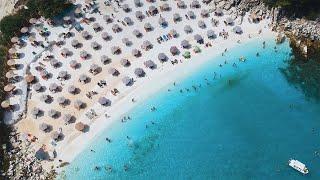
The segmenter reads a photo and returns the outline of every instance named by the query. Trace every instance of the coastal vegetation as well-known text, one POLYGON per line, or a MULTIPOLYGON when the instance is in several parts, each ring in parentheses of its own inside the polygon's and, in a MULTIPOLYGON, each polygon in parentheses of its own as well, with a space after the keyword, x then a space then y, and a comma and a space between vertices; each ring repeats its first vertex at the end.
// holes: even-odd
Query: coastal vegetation
POLYGON ((285 12, 285 14, 291 17, 305 17, 309 19, 315 19, 319 17, 320 13, 320 8, 319 10, 320 5, 320 1, 318 0, 263 0, 266 4, 272 7, 281 7, 285 12))

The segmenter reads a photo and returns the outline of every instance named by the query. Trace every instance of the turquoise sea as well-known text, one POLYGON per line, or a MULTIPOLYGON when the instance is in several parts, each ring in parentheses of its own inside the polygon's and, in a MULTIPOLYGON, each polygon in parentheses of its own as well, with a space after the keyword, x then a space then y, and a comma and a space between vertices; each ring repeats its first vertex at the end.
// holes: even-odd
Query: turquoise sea
POLYGON ((320 104, 310 98, 306 99, 304 94, 287 80, 280 71, 288 66, 287 61, 292 55, 288 42, 278 45, 272 40, 267 40, 265 50, 262 46, 262 41, 257 40, 246 44, 240 44, 227 52, 224 56, 214 57, 204 66, 188 77, 159 91, 157 95, 140 104, 126 115, 132 118, 124 123, 119 120, 110 128, 101 133, 65 170, 59 178, 72 180, 89 179, 246 179, 320 179, 320 142, 320 104), (308 166, 310 173, 304 176, 288 166, 287 161, 291 158, 295 158, 303 162, 308 166), (239 62, 240 56, 246 56, 246 62, 239 62), (110 138, 113 142, 107 143, 106 137, 110 138), (255 56, 258 51, 261 56, 255 56), (152 107, 157 109, 151 112, 152 107))

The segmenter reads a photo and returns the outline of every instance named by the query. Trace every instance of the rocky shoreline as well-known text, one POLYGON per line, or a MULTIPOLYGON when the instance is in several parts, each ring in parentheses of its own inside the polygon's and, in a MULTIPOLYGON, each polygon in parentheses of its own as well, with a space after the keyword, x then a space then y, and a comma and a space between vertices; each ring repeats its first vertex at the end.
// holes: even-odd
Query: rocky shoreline
POLYGON ((7 155, 9 160, 9 166, 7 171, 1 173, 1 176, 10 179, 35 179, 39 180, 46 179, 54 179, 56 174, 54 170, 47 172, 43 169, 40 161, 35 156, 36 152, 35 152, 31 142, 26 140, 20 140, 22 139, 19 133, 18 134, 15 129, 10 133, 9 139, 10 137, 11 147, 6 147, 7 151, 7 155))

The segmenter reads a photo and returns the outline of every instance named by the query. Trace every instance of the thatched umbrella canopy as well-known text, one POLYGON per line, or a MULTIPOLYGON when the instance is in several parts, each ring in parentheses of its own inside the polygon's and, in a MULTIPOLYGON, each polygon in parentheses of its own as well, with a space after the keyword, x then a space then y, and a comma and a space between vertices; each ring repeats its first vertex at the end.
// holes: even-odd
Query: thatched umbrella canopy
POLYGON ((173 16, 173 21, 176 22, 181 21, 182 18, 181 18, 180 14, 176 13, 174 13, 173 16))
POLYGON ((81 51, 80 53, 80 57, 84 59, 85 59, 89 56, 88 55, 87 51, 81 51))
POLYGON ((124 20, 124 22, 128 25, 132 25, 133 24, 133 20, 129 17, 125 17, 124 20))
POLYGON ((32 35, 31 34, 28 38, 29 41, 32 42, 36 41, 36 37, 32 35))
POLYGON ((136 28, 133 32, 133 34, 137 37, 142 37, 142 33, 138 30, 136 28))
POLYGON ((74 14, 77 16, 81 14, 82 12, 81 8, 79 7, 75 9, 74 14))
POLYGON ((174 29, 171 29, 169 33, 174 37, 175 37, 175 38, 179 36, 178 32, 174 29))
POLYGON ((1 107, 4 108, 9 108, 10 106, 10 101, 9 100, 5 100, 1 102, 1 107))
POLYGON ((39 130, 44 131, 42 132, 47 132, 49 130, 50 126, 50 125, 45 123, 41 123, 39 126, 39 130))
POLYGON ((180 0, 177 2, 177 7, 181 9, 187 8, 186 7, 186 5, 184 1, 180 0))
POLYGON ((127 38, 123 38, 122 41, 126 46, 129 46, 133 43, 127 38))
POLYGON ((204 21, 200 20, 198 22, 198 27, 203 29, 206 28, 206 25, 204 21))
POLYGON ((192 9, 193 8, 200 8, 201 7, 199 1, 195 0, 193 0, 190 5, 192 9))
POLYGON ((31 110, 31 114, 34 116, 38 116, 40 114, 41 110, 39 108, 35 107, 31 110))
POLYGON ((138 77, 143 77, 145 74, 144 70, 141 68, 136 68, 134 71, 135 75, 138 77))
POLYGON ((56 59, 51 59, 50 62, 51 66, 56 67, 59 65, 59 61, 56 59))
POLYGON ((121 48, 118 46, 112 46, 111 49, 111 53, 115 55, 116 54, 120 54, 121 52, 121 48))
POLYGON ((4 87, 4 91, 7 92, 13 91, 13 90, 17 87, 12 84, 8 84, 4 87))
POLYGON ((215 32, 214 31, 210 29, 210 30, 207 31, 207 37, 210 39, 212 39, 216 37, 215 32))
POLYGON ((58 75, 58 78, 65 79, 66 79, 67 75, 68 75, 67 72, 68 71, 60 71, 58 75))
POLYGON ((187 40, 183 40, 181 41, 181 45, 183 48, 187 48, 186 49, 190 47, 190 45, 188 41, 187 40))
POLYGON ((123 29, 117 24, 115 24, 112 26, 112 30, 115 32, 119 32, 123 29))
POLYGON ((214 13, 215 13, 216 16, 222 16, 223 14, 223 13, 222 9, 218 8, 217 8, 214 13))
POLYGON ((89 77, 87 75, 83 74, 81 74, 79 78, 79 81, 82 82, 86 83, 89 77))
POLYGON ((103 54, 100 58, 100 60, 103 64, 107 64, 111 62, 111 60, 108 56, 104 55, 103 54))
POLYGON ((137 49, 133 49, 132 51, 132 55, 136 57, 137 57, 141 56, 141 52, 137 49))
POLYGON ((51 109, 48 111, 48 115, 49 117, 53 117, 57 116, 58 113, 59 112, 53 109, 51 109))
POLYGON ((149 23, 145 23, 144 25, 144 29, 147 31, 151 31, 153 28, 151 24, 149 23))
POLYGON ((14 66, 16 63, 17 62, 13 59, 9 59, 7 62, 7 65, 10 66, 14 66))
POLYGON ((107 33, 108 32, 103 32, 101 35, 104 40, 108 41, 112 39, 112 36, 107 33))
POLYGON ((158 56, 159 61, 162 63, 168 60, 168 58, 166 54, 164 53, 159 53, 158 56))
POLYGON ((42 88, 42 87, 40 83, 37 83, 33 85, 33 89, 36 91, 40 91, 42 88))
POLYGON ((209 17, 209 11, 206 9, 202 9, 201 12, 201 16, 204 17, 209 17))
POLYGON ((108 69, 108 71, 111 75, 116 76, 119 74, 119 71, 116 69, 112 67, 108 69))
POLYGON ((30 20, 29 18, 29 23, 32 24, 36 24, 37 23, 37 19, 33 18, 31 18, 30 20))
POLYGON ((79 131, 84 131, 85 127, 85 124, 81 122, 79 122, 75 124, 75 129, 79 131))
POLYGON ((170 7, 168 3, 165 3, 160 6, 161 10, 165 11, 169 11, 170 9, 170 7))
POLYGON ((228 25, 232 25, 233 23, 233 19, 231 17, 227 17, 225 21, 226 24, 228 25))
POLYGON ((100 97, 98 100, 99 103, 104 106, 110 106, 111 102, 110 100, 104 97, 100 97))
POLYGON ((8 50, 9 54, 13 54, 17 53, 17 50, 15 48, 11 48, 8 50))
POLYGON ((14 43, 18 43, 19 42, 19 38, 15 36, 11 38, 11 42, 14 43))
POLYGON ((55 131, 51 134, 51 138, 55 141, 58 141, 62 139, 63 138, 63 134, 59 132, 55 131))
POLYGON ((72 121, 73 117, 71 114, 65 114, 63 117, 64 122, 66 123, 70 123, 72 121))
POLYGON ((243 31, 241 27, 240 26, 236 26, 233 28, 233 32, 237 34, 242 34, 243 31))
POLYGON ((125 76, 122 80, 122 82, 125 83, 123 84, 127 86, 130 85, 133 81, 133 79, 127 76, 125 76))
POLYGON ((6 78, 10 79, 11 78, 15 77, 17 75, 11 70, 6 73, 6 78))
POLYGON ((143 49, 148 49, 152 48, 152 45, 150 41, 149 40, 145 40, 147 41, 144 41, 142 45, 143 49))
POLYGON ((112 23, 113 22, 113 18, 109 15, 104 15, 103 18, 107 23, 112 23))
POLYGON ((195 13, 192 11, 188 11, 187 14, 188 17, 192 19, 195 19, 196 17, 195 13))
POLYGON ((173 55, 177 55, 179 53, 179 49, 175 46, 172 46, 170 49, 171 54, 173 55))
POLYGON ((87 4, 90 4, 94 1, 92 0, 85 0, 86 5, 87 4))
POLYGON ((72 94, 75 94, 76 90, 76 87, 74 85, 70 85, 68 88, 68 92, 72 94))
POLYGON ((49 90, 52 92, 56 92, 57 91, 59 86, 55 83, 51 83, 49 86, 49 90))
POLYGON ((70 67, 72 68, 76 68, 78 64, 79 63, 75 60, 71 60, 69 63, 70 67))
POLYGON ((157 65, 151 60, 147 60, 145 63, 144 61, 144 65, 148 68, 152 69, 156 68, 157 65))
POLYGON ((79 110, 83 107, 84 103, 80 100, 75 100, 74 103, 74 107, 78 110, 79 110))
POLYGON ((51 96, 44 94, 40 96, 40 101, 45 102, 46 102, 51 98, 49 97, 51 96))
POLYGON ((61 96, 57 98, 57 102, 62 105, 65 104, 66 100, 66 98, 62 96, 61 96))
POLYGON ((188 34, 193 32, 193 31, 190 25, 186 25, 184 28, 185 33, 187 33, 188 34))
POLYGON ((20 32, 22 33, 26 33, 30 30, 29 29, 28 27, 25 27, 21 28, 20 32))
POLYGON ((167 21, 164 19, 166 18, 160 17, 158 22, 160 22, 158 23, 162 26, 166 26, 167 25, 167 21))
POLYGON ((25 79, 27 83, 29 83, 33 82, 35 78, 32 74, 29 74, 25 76, 25 79))
POLYGON ((195 35, 194 36, 194 40, 196 40, 196 42, 202 44, 204 40, 203 39, 201 35, 197 34, 195 35))
POLYGON ((63 48, 61 51, 61 53, 63 56, 67 56, 69 54, 69 50, 67 48, 63 48))
POLYGON ((136 7, 141 7, 143 5, 140 0, 134 0, 134 3, 136 7))
POLYGON ((95 41, 91 43, 91 47, 96 50, 100 48, 100 44, 99 44, 95 41))
POLYGON ((93 26, 92 26, 95 32, 102 30, 102 28, 99 23, 94 23, 93 26))
POLYGON ((128 4, 123 4, 122 8, 124 11, 125 12, 130 12, 131 10, 131 9, 128 4))
POLYGON ((158 9, 154 6, 152 5, 150 6, 149 7, 149 12, 153 15, 158 13, 158 9))
POLYGON ((203 3, 208 4, 213 0, 202 0, 203 3))
POLYGON ((82 31, 81 36, 86 39, 88 39, 90 36, 89 32, 87 31, 82 31))
POLYGON ((80 46, 78 45, 80 44, 78 40, 74 39, 73 41, 72 39, 71 45, 74 47, 80 46))
POLYGON ((137 11, 136 10, 135 15, 138 20, 140 20, 144 19, 145 16, 144 15, 141 11, 137 11))
POLYGON ((128 59, 122 58, 120 61, 120 62, 122 66, 126 67, 130 66, 130 61, 128 59))
POLYGON ((96 64, 91 64, 90 67, 90 71, 95 72, 96 72, 102 67, 100 67, 96 64))

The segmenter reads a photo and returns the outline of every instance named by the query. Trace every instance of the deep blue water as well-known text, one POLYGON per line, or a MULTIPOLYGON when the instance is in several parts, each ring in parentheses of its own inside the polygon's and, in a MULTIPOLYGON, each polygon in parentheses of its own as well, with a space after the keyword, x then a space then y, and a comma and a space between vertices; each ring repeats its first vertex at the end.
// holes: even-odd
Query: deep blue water
POLYGON ((223 56, 215 57, 201 69, 185 79, 158 92, 156 96, 144 102, 127 114, 132 118, 125 123, 117 122, 111 129, 107 129, 95 139, 95 141, 68 166, 63 176, 71 180, 86 179, 269 179, 320 179, 320 158, 315 152, 320 150, 319 138, 320 134, 320 105, 314 101, 306 100, 303 94, 288 83, 278 68, 286 68, 285 60, 290 59, 291 51, 287 42, 277 46, 277 53, 274 49, 275 43, 270 39, 266 44, 266 48, 262 49, 262 41, 255 41, 232 49, 223 56), (303 176, 289 167, 286 162, 291 158, 295 158, 305 163, 311 171, 309 175, 303 176), (239 62, 239 56, 246 56, 247 62, 239 62), (105 137, 112 139, 112 143, 106 142, 105 137), (112 167, 112 172, 107 172, 106 167, 112 167), (154 106, 157 110, 153 112, 149 109, 154 106), (95 165, 100 170, 94 170, 95 165), (124 165, 129 169, 124 171, 124 165), (260 56, 255 56, 258 51, 260 56), (232 66, 235 62, 237 67, 232 66))

